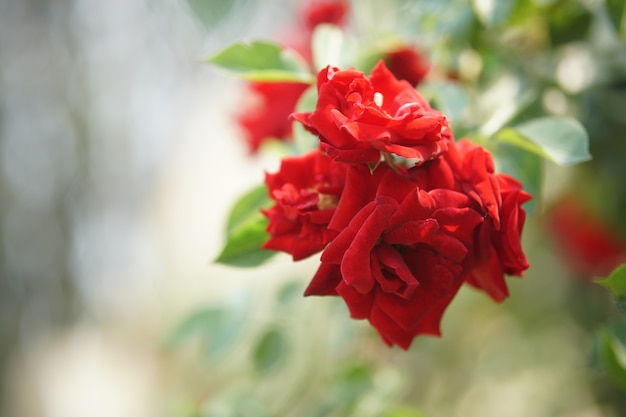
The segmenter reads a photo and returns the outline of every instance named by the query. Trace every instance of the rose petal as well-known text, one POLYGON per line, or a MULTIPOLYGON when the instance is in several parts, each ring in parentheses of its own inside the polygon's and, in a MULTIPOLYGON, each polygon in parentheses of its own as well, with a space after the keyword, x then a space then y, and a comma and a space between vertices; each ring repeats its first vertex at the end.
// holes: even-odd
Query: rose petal
MULTIPOLYGON (((403 258, 397 250, 390 245, 382 243, 376 246, 373 258, 378 259, 380 263, 380 265, 392 270, 395 275, 395 281, 399 281, 404 283, 404 290, 397 295, 405 299, 410 299, 419 283, 408 267, 403 258)), ((392 292, 396 293, 397 289, 389 291, 385 291, 384 284, 390 281, 379 275, 378 277, 383 279, 378 281, 385 292, 392 292)))
POLYGON ((348 308, 350 313, 350 316, 355 319, 366 319, 370 314, 373 302, 373 293, 368 293, 364 294, 359 292, 353 287, 347 284, 343 281, 341 281, 336 288, 337 293, 342 297, 348 308))
POLYGON ((339 231, 344 229, 361 209, 374 199, 376 191, 383 175, 385 174, 386 170, 380 167, 371 172, 366 166, 361 164, 349 167, 346 177, 345 187, 335 212, 328 226, 331 229, 339 231))
POLYGON ((338 265, 326 263, 321 263, 316 273, 304 292, 304 296, 319 295, 317 296, 338 295, 336 289, 341 281, 341 276, 338 265))
MULTIPOLYGON (((365 293, 371 291, 375 281, 371 271, 370 255, 373 248, 380 238, 383 231, 387 225, 391 214, 395 211, 397 204, 394 200, 387 198, 377 197, 375 201, 375 208, 361 226, 350 245, 346 250, 341 263, 341 273, 346 284, 353 286, 358 292, 365 293)), ((349 226, 349 228, 358 227, 354 220, 349 226)))

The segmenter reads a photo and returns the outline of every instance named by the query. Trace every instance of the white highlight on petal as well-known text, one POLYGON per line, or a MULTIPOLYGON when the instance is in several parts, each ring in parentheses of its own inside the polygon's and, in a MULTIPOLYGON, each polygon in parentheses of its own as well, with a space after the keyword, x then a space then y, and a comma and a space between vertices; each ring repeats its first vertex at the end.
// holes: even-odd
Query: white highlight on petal
POLYGON ((375 92, 374 95, 374 102, 380 107, 382 107, 383 103, 383 97, 382 93, 378 92, 375 92))

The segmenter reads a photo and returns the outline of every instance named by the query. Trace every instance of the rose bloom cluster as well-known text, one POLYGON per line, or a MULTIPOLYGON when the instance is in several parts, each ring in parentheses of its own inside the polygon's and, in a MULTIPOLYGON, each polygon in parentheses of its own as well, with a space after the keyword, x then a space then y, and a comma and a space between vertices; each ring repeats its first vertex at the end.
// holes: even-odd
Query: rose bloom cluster
POLYGON ((525 214, 522 204, 531 198, 514 178, 495 172, 491 154, 464 138, 456 143, 444 115, 430 106, 408 81, 396 79, 381 60, 369 77, 356 70, 328 67, 319 72, 317 81, 318 99, 315 111, 308 113, 296 113, 291 116, 319 138, 319 148, 307 154, 284 159, 278 172, 266 174, 266 184, 274 206, 262 211, 269 221, 267 229, 270 236, 263 248, 290 253, 295 261, 321 252, 321 263, 304 294, 342 296, 353 319, 368 319, 386 344, 408 349, 415 337, 420 334, 439 335, 442 315, 464 282, 485 292, 498 303, 509 295, 503 275, 520 275, 529 267, 520 243, 525 214))

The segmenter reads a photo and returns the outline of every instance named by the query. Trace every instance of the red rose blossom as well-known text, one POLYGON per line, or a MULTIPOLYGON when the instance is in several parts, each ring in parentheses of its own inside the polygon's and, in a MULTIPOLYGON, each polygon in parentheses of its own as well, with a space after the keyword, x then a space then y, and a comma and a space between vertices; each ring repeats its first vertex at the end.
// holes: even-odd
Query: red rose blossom
POLYGON ((467 283, 485 292, 498 303, 509 295, 503 275, 520 275, 529 267, 521 246, 521 234, 526 215, 521 205, 531 198, 513 178, 496 172, 491 154, 466 139, 455 142, 444 115, 434 109, 405 81, 397 81, 381 61, 368 77, 355 70, 342 71, 328 67, 318 74, 318 103, 314 112, 293 114, 294 118, 320 137, 320 148, 304 156, 284 159, 278 173, 266 175, 266 182, 275 206, 263 212, 269 220, 267 230, 271 237, 262 247, 290 253, 295 261, 321 251, 321 264, 304 294, 342 296, 353 318, 368 320, 387 344, 407 349, 418 334, 439 335, 442 315, 462 284, 467 283))
POLYGON ((560 254, 574 273, 582 279, 591 279, 596 276, 605 276, 610 274, 613 270, 626 261, 626 241, 610 227, 608 223, 595 212, 584 204, 580 198, 573 195, 567 195, 558 201, 548 213, 547 220, 547 226, 552 238, 557 243, 560 254))
MULTIPOLYGON (((308 88, 309 84, 294 82, 252 82, 247 84, 248 104, 243 107, 235 118, 243 130, 249 153, 256 153, 262 143, 268 139, 289 140, 292 136, 292 122, 289 118, 290 114, 294 112, 296 105, 303 92, 308 88)), ((344 22, 349 9, 349 3, 344 0, 311 0, 303 3, 297 15, 297 22, 278 37, 281 44, 285 47, 294 50, 310 63, 312 61, 310 48, 312 32, 317 25, 324 23, 340 25, 344 22)))
MULTIPOLYGON (((439 322, 444 311, 464 280, 463 269, 464 261, 472 247, 475 227, 483 221, 483 217, 469 206, 473 203, 468 196, 452 189, 437 188, 427 191, 418 187, 420 175, 410 176, 399 174, 386 165, 381 165, 371 173, 365 165, 351 166, 346 179, 346 186, 329 228, 334 228, 339 232, 322 253, 320 267, 304 295, 339 295, 343 297, 353 318, 368 319, 388 345, 396 344, 406 350, 417 334, 439 334, 439 322)), ((414 168, 424 172, 425 178, 435 177, 426 171, 439 168, 436 163, 414 168)))
POLYGON ((349 1, 345 0, 311 0, 303 5, 300 14, 305 23, 308 30, 312 31, 320 24, 327 23, 341 26, 344 22, 349 10, 349 1))
POLYGON ((309 87, 307 83, 287 82, 265 83, 257 82, 248 84, 248 93, 250 97, 248 103, 237 117, 238 123, 244 130, 249 151, 253 153, 258 151, 260 145, 268 138, 283 139, 292 136, 292 124, 289 120, 289 115, 293 112, 298 101, 303 92, 309 87))
POLYGON ((320 251, 338 233, 327 227, 342 192, 347 168, 346 166, 332 161, 317 151, 313 151, 303 156, 287 158, 283 160, 279 171, 274 174, 266 174, 266 182, 270 196, 275 203, 271 208, 261 212, 270 220, 266 231, 272 236, 262 245, 264 249, 280 250, 291 254, 294 260, 300 260, 320 251))
POLYGON ((402 46, 396 48, 385 55, 384 60, 391 73, 399 80, 405 80, 414 86, 418 85, 426 76, 430 68, 430 64, 427 58, 419 51, 408 46, 402 46))
POLYGON ((502 173, 496 173, 492 157, 485 149, 472 143, 467 139, 463 139, 456 143, 451 143, 447 152, 443 157, 450 164, 464 193, 472 199, 477 211, 486 219, 478 228, 473 254, 473 266, 467 282, 472 285, 483 290, 496 301, 500 302, 509 295, 504 278, 504 274, 520 276, 529 266, 521 246, 521 235, 525 219, 525 212, 521 205, 533 197, 522 190, 522 185, 516 180, 502 173))
POLYGON ((418 165, 445 152, 450 136, 447 120, 442 113, 432 108, 426 100, 406 81, 396 79, 381 60, 368 77, 356 70, 342 70, 332 67, 328 67, 319 72, 317 80, 318 98, 316 109, 310 113, 295 113, 292 117, 303 124, 311 132, 319 136, 321 150, 328 154, 331 159, 349 163, 378 163, 381 159, 381 154, 387 157, 392 154, 410 159, 412 163, 418 165))

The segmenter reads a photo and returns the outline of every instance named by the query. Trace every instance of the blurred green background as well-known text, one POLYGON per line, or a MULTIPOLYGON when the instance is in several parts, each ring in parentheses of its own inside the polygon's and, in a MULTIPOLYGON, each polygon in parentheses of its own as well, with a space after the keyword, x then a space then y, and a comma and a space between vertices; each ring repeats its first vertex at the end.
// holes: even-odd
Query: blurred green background
POLYGON ((575 195, 623 242, 626 238, 625 142, 626 128, 626 19, 623 0, 425 1, 353 1, 355 16, 366 39, 390 32, 425 45, 435 64, 460 74, 470 96, 496 91, 481 116, 463 110, 456 121, 459 131, 469 133, 486 124, 493 109, 513 104, 512 123, 539 114, 569 115, 582 121, 590 133, 593 161, 571 168, 530 160, 536 176, 528 181, 542 192, 528 221, 523 241, 531 267, 523 279, 509 279, 511 297, 499 306, 472 289, 464 288, 444 316, 442 339, 418 338, 408 352, 386 348, 366 323, 351 321, 340 299, 300 297, 316 267, 316 258, 295 264, 281 255, 259 269, 235 269, 211 263, 224 241, 223 228, 231 204, 245 191, 262 181, 264 171, 277 167, 276 155, 248 156, 232 117, 242 98, 242 84, 202 63, 203 58, 234 41, 275 36, 277 28, 288 24, 297 7, 296 1, 123 0, 7 0, 0 2, 0 415, 28 417, 228 417, 291 416, 420 417, 521 416, 613 417, 626 415, 626 377, 618 370, 626 364, 624 344, 615 347, 613 374, 607 370, 598 334, 612 324, 622 336, 624 319, 607 291, 576 271, 550 232, 550 213, 563 196, 575 195), (463 73, 469 59, 480 63, 478 74, 463 73))

